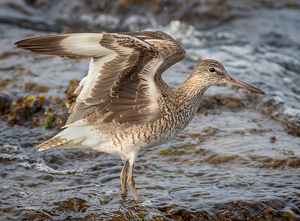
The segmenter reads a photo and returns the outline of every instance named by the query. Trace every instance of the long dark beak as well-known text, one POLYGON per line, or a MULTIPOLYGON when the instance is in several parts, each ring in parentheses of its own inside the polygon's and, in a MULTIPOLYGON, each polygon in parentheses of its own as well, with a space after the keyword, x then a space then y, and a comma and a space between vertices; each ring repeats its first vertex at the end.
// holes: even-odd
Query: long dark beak
POLYGON ((228 83, 242 88, 253 92, 261 94, 266 94, 261 90, 256 88, 237 79, 227 74, 225 78, 226 83, 228 83))

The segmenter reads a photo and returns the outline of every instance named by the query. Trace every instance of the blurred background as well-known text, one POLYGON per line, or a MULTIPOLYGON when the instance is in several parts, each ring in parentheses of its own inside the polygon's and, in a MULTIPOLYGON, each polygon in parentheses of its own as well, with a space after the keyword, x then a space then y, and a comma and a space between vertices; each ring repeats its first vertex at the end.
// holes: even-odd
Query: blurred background
POLYGON ((300 35, 300 2, 296 0, 185 0, 34 0, 0 0, 0 182, 0 220, 300 220, 300 35), (183 45, 187 52, 187 57, 164 73, 163 79, 174 89, 189 76, 197 62, 207 58, 218 60, 224 65, 228 73, 264 91, 266 96, 257 95, 229 85, 214 86, 208 90, 195 118, 181 134, 169 143, 141 151, 135 165, 135 178, 137 191, 142 203, 136 207, 131 195, 122 200, 119 176, 123 163, 119 157, 87 150, 53 150, 38 152, 35 146, 55 135, 66 122, 68 109, 77 98, 73 91, 88 71, 88 61, 78 61, 43 55, 36 55, 16 48, 13 42, 32 37, 62 33, 92 32, 96 33, 137 31, 141 30, 161 30, 171 35, 183 45))

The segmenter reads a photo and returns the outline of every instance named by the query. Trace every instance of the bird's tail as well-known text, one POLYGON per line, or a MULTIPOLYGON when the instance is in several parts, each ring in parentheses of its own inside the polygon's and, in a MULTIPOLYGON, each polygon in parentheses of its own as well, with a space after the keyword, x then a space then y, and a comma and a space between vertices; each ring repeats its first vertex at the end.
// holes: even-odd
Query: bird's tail
POLYGON ((81 122, 77 122, 72 124, 67 127, 61 132, 52 138, 37 146, 40 151, 48 149, 92 149, 100 151, 108 152, 113 151, 106 148, 111 145, 112 145, 112 141, 111 136, 106 136, 96 133, 92 132, 92 126, 83 124, 81 122))
POLYGON ((67 141, 65 139, 60 137, 60 135, 59 137, 58 135, 44 142, 36 147, 37 149, 38 147, 39 151, 45 150, 51 148, 55 146, 58 146, 63 144, 67 141))
POLYGON ((89 130, 90 130, 90 126, 84 126, 79 128, 78 126, 70 126, 66 128, 61 132, 52 138, 37 146, 38 149, 39 147, 39 151, 45 150, 48 149, 84 149, 89 148, 80 144, 87 139, 86 133, 85 132, 89 130))

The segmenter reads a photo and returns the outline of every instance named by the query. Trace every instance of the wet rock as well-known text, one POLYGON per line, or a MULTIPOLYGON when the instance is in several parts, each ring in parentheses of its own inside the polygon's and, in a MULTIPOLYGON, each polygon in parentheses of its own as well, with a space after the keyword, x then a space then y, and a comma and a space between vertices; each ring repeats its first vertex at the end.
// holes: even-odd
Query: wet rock
POLYGON ((31 120, 31 124, 33 127, 37 127, 42 125, 42 124, 39 118, 37 117, 33 117, 32 122, 31 120))
POLYGON ((173 208, 178 207, 178 205, 174 204, 169 206, 163 207, 159 207, 158 210, 162 212, 167 212, 171 210, 173 208))
POLYGON ((43 11, 43 12, 47 12, 52 6, 53 3, 51 1, 47 0, 35 0, 33 3, 35 7, 43 11))
POLYGON ((295 122, 290 122, 286 124, 288 125, 287 126, 290 130, 290 134, 300 137, 300 122, 294 123, 295 122))
POLYGON ((276 137, 274 136, 270 136, 269 141, 270 139, 270 143, 275 143, 276 141, 276 137))
POLYGON ((0 52, 0 59, 5 59, 13 55, 16 55, 16 52, 0 52))
POLYGON ((170 220, 165 217, 161 216, 159 216, 152 218, 152 220, 150 221, 167 221, 170 220))
POLYGON ((217 104, 216 105, 216 101, 212 98, 214 97, 203 96, 200 107, 199 107, 198 111, 201 112, 205 111, 208 112, 208 110, 213 109, 215 108, 217 104))
POLYGON ((211 153, 211 151, 206 149, 197 149, 199 150, 195 151, 195 154, 199 154, 203 156, 205 156, 211 153))
MULTIPOLYGON (((271 32, 266 34, 265 34, 261 36, 262 42, 260 43, 265 44, 267 44, 271 46, 278 47, 293 47, 297 46, 297 43, 291 40, 288 35, 286 35, 279 33, 275 32, 271 32)), ((298 47, 300 46, 299 44, 298 47)))
POLYGON ((26 0, 24 1, 28 4, 33 4, 37 1, 35 0, 26 0))
POLYGON ((10 112, 10 118, 7 122, 12 125, 12 126, 16 124, 23 125, 23 124, 31 119, 35 113, 39 112, 42 110, 42 106, 46 104, 46 99, 44 95, 42 94, 37 98, 33 96, 34 95, 28 96, 25 95, 21 98, 15 99, 13 103, 12 104, 10 112))
MULTIPOLYGON (((178 148, 179 149, 169 149, 160 151, 155 154, 162 155, 171 156, 176 157, 174 156, 180 156, 186 154, 186 150, 182 150, 178 148)), ((173 159, 176 160, 175 158, 173 159)))
POLYGON ((246 129, 246 131, 252 134, 254 134, 258 133, 258 130, 256 128, 252 128, 250 129, 246 129))
POLYGON ((291 159, 287 160, 286 166, 287 165, 288 167, 292 167, 296 168, 300 166, 300 158, 294 158, 296 159, 291 159))
POLYGON ((215 133, 219 130, 216 128, 214 128, 210 126, 208 127, 206 127, 202 129, 202 132, 205 133, 205 136, 211 136, 215 135, 215 133))
POLYGON ((45 86, 38 85, 34 83, 30 82, 29 82, 25 84, 25 90, 28 91, 44 92, 48 92, 49 88, 45 86))
POLYGON ((4 80, 0 79, 0 90, 1 88, 5 88, 5 86, 12 80, 8 79, 2 79, 4 80))
POLYGON ((194 66, 196 65, 193 64, 189 65, 188 69, 189 68, 191 70, 192 70, 196 67, 194 66))
POLYGON ((271 199, 272 200, 258 201, 253 201, 255 202, 237 200, 232 202, 224 203, 216 205, 211 208, 202 210, 194 209, 192 210, 181 208, 176 207, 169 210, 163 210, 159 209, 162 213, 166 213, 165 215, 155 217, 151 220, 166 220, 170 219, 175 220, 217 220, 224 221, 233 220, 231 221, 250 220, 265 221, 269 220, 280 221, 295 220, 299 220, 299 215, 297 207, 284 207, 288 204, 285 200, 271 199))
MULTIPOLYGON (((10 98, 6 95, 1 93, 0 96, 0 109, 1 119, 5 120, 12 126, 16 124, 20 125, 37 127, 40 126, 45 126, 46 129, 54 128, 59 129, 64 126, 66 122, 68 117, 68 113, 67 109, 76 101, 77 96, 74 92, 80 82, 75 78, 69 81, 69 85, 66 91, 65 90, 66 97, 62 98, 58 97, 51 98, 53 97, 46 98, 43 93, 36 97, 32 95, 29 96, 25 95, 21 98, 17 98, 12 102, 10 98)), ((28 83, 26 87, 30 90, 36 91, 34 90, 40 91, 42 87, 38 86, 35 84, 28 83)), ((43 90, 49 90, 46 86, 43 90)))
POLYGON ((89 205, 85 205, 85 200, 78 198, 72 198, 65 201, 62 201, 58 203, 55 204, 58 205, 62 208, 64 209, 78 211, 83 212, 87 211, 85 210, 90 207, 89 205))
POLYGON ((69 115, 66 110, 65 112, 60 114, 56 114, 54 124, 55 124, 55 128, 58 129, 62 128, 65 125, 69 115))
POLYGON ((261 164, 257 166, 263 168, 265 168, 271 167, 271 168, 275 169, 279 167, 284 165, 286 160, 285 159, 273 158, 262 156, 251 156, 249 157, 253 160, 261 163, 261 164))
POLYGON ((46 102, 47 102, 45 97, 42 93, 41 95, 32 101, 30 107, 32 112, 35 113, 41 111, 46 102))
POLYGON ((238 98, 233 97, 223 94, 216 94, 218 95, 206 96, 204 95, 200 106, 198 111, 203 112, 208 112, 208 110, 219 109, 228 109, 232 111, 235 111, 245 106, 242 101, 238 98))
POLYGON ((266 168, 273 168, 273 169, 285 167, 298 167, 300 164, 300 158, 298 157, 293 156, 292 152, 291 154, 287 155, 289 157, 281 159, 272 157, 274 158, 264 156, 250 155, 249 158, 254 161, 258 163, 255 164, 255 167, 266 168))
POLYGON ((38 211, 30 210, 21 210, 19 216, 19 217, 23 217, 22 221, 23 220, 45 220, 50 219, 50 216, 38 211))
POLYGON ((263 213, 264 217, 267 219, 273 219, 277 217, 278 217, 278 213, 275 209, 269 208, 268 208, 264 210, 263 213))
POLYGON ((245 134, 245 131, 241 130, 236 130, 232 132, 235 134, 245 134))
POLYGON ((9 207, 2 207, 4 208, 0 208, 0 213, 6 214, 4 213, 10 213, 11 212, 13 208, 9 207))
POLYGON ((246 96, 247 100, 255 104, 259 103, 262 98, 263 97, 259 96, 259 94, 248 91, 244 91, 244 93, 246 96))
POLYGON ((46 129, 50 129, 54 127, 54 123, 55 117, 54 115, 52 115, 48 116, 45 120, 45 121, 44 125, 46 129))
POLYGON ((200 139, 203 135, 199 133, 190 133, 184 132, 184 135, 187 135, 193 138, 195 138, 200 137, 200 139))
POLYGON ((180 209, 182 210, 173 211, 170 216, 167 216, 170 218, 174 220, 192 220, 196 218, 191 212, 185 209, 180 209))
POLYGON ((79 80, 76 78, 74 78, 69 80, 69 85, 67 89, 65 90, 66 98, 66 103, 69 103, 71 105, 75 102, 78 95, 73 92, 75 91, 79 84, 79 80))
POLYGON ((174 151, 171 149, 166 149, 168 150, 163 150, 156 153, 156 154, 163 155, 168 155, 174 151))
POLYGON ((51 175, 42 175, 36 178, 43 180, 50 182, 52 182, 55 178, 51 175))
POLYGON ((210 156, 205 159, 205 160, 207 163, 216 164, 226 163, 234 160, 238 158, 240 156, 236 155, 222 155, 214 154, 210 156))
POLYGON ((18 158, 9 154, 5 155, 1 155, 0 158, 0 162, 4 162, 17 161, 18 159, 18 158))
POLYGON ((294 151, 284 149, 283 148, 280 152, 285 155, 289 156, 293 156, 294 155, 294 151))
POLYGON ((262 113, 270 117, 283 123, 287 126, 288 132, 290 134, 294 136, 300 136, 300 121, 299 116, 292 117, 292 118, 287 115, 278 114, 279 111, 284 111, 284 104, 282 101, 273 99, 271 99, 262 103, 258 106, 258 110, 262 113))
POLYGON ((223 96, 222 98, 222 102, 228 109, 232 110, 244 107, 244 105, 239 98, 227 97, 223 96))
POLYGON ((12 109, 11 114, 10 112, 11 117, 8 121, 8 123, 12 125, 12 126, 16 124, 22 125, 23 123, 29 119, 29 115, 30 109, 28 105, 21 105, 25 102, 22 101, 24 100, 20 98, 21 99, 15 99, 15 100, 12 105, 12 109))
POLYGON ((166 25, 172 21, 176 20, 185 22, 189 24, 193 24, 198 28, 209 28, 238 18, 247 16, 251 10, 266 8, 283 8, 288 7, 299 8, 300 4, 295 0, 269 1, 249 1, 229 0, 224 1, 218 0, 203 0, 199 1, 195 0, 186 1, 176 0, 172 1, 168 0, 153 1, 137 0, 124 0, 116 1, 104 0, 100 1, 96 0, 72 1, 71 3, 67 0, 60 1, 56 0, 52 1, 46 0, 26 0, 26 4, 15 3, 13 7, 21 11, 29 11, 30 14, 37 13, 43 13, 48 22, 39 22, 29 17, 28 19, 12 18, 1 19, 5 22, 18 25, 22 27, 28 27, 40 30, 48 30, 60 32, 67 26, 76 32, 83 32, 104 30, 112 32, 121 31, 140 30, 149 26, 149 22, 161 25, 166 25), (99 12, 104 16, 108 15, 120 22, 114 25, 108 23, 103 24, 103 20, 97 23, 95 17, 99 16, 99 12), (140 20, 136 19, 128 25, 127 17, 142 16, 147 18, 140 20), (27 4, 29 8, 26 8, 27 4))
POLYGON ((6 94, 2 93, 0 93, 0 116, 2 116, 9 113, 10 112, 11 104, 12 99, 6 94))
POLYGON ((288 219, 289 220, 300 220, 300 215, 295 213, 295 211, 289 207, 285 207, 285 208, 279 211, 279 214, 284 217, 288 219))
POLYGON ((205 20, 213 20, 219 19, 223 16, 223 12, 230 8, 227 6, 229 6, 228 1, 214 1, 211 0, 203 2, 203 1, 193 5, 193 8, 188 8, 191 10, 182 16, 182 20, 190 24, 194 24, 197 22, 205 20))

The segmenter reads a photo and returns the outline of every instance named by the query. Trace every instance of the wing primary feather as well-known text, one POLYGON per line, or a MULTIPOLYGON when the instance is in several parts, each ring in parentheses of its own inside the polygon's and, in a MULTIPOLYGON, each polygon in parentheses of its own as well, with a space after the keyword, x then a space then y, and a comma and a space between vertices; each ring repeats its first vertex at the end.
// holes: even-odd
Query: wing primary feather
POLYGON ((137 97, 137 95, 135 91, 133 92, 135 93, 131 93, 122 89, 123 90, 119 90, 118 92, 118 96, 119 98, 132 99, 136 99, 137 97))
POLYGON ((92 113, 96 110, 97 106, 95 104, 94 106, 90 106, 86 108, 82 109, 81 109, 78 111, 74 111, 69 117, 66 123, 66 125, 72 124, 73 123, 78 120, 83 118, 84 115, 84 117, 92 113))
POLYGON ((88 75, 81 82, 75 91, 78 94, 77 103, 73 104, 69 111, 71 114, 66 125, 70 124, 85 117, 94 112, 105 122, 115 122, 123 124, 131 122, 141 122, 145 119, 156 117, 160 115, 160 110, 156 104, 158 97, 161 96, 161 88, 159 91, 157 84, 165 85, 161 77, 162 72, 185 57, 185 51, 182 47, 174 38, 160 31, 143 31, 141 32, 130 32, 115 34, 66 34, 34 38, 21 41, 15 43, 18 48, 22 48, 38 54, 44 54, 55 55, 71 59, 87 59, 92 58, 88 75))
POLYGON ((149 99, 137 99, 139 100, 133 99, 135 100, 131 99, 117 98, 113 98, 111 101, 111 102, 116 104, 127 105, 142 104, 148 103, 150 102, 149 99))

